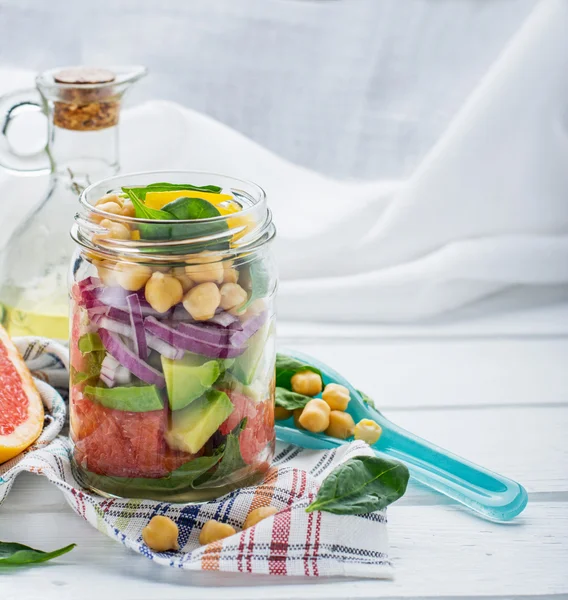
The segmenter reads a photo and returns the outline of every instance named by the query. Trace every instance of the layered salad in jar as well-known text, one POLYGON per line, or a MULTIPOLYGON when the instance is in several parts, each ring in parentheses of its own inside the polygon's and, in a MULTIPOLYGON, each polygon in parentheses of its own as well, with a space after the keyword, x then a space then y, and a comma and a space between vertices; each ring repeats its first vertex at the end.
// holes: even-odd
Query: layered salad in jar
POLYGON ((259 481, 268 468, 274 449, 274 386, 275 336, 272 300, 276 283, 266 245, 254 242, 258 218, 247 206, 248 194, 215 185, 157 182, 144 185, 122 185, 119 177, 113 187, 100 197, 81 199, 90 210, 79 218, 72 237, 82 246, 74 260, 72 289, 70 429, 76 475, 85 486, 106 495, 186 502, 217 497, 232 489, 259 481))

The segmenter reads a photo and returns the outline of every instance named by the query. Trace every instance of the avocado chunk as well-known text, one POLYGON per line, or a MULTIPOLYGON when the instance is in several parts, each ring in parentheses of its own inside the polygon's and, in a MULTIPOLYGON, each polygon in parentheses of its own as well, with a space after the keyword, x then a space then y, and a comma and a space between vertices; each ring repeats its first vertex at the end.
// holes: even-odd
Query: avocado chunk
POLYGON ((243 385, 250 385, 254 379, 262 359, 265 348, 270 331, 270 323, 267 322, 249 339, 247 350, 241 355, 237 357, 230 371, 243 385))
POLYGON ((149 385, 147 386, 138 386, 107 388, 90 386, 86 386, 84 391, 87 396, 102 405, 110 409, 133 412, 145 412, 159 410, 163 410, 163 403, 156 385, 149 385))
POLYGON ((175 411, 183 409, 198 398, 213 385, 219 376, 221 371, 219 361, 210 359, 187 351, 182 359, 176 360, 161 357, 163 372, 165 376, 170 408, 175 411))
POLYGON ((229 416, 235 408, 226 393, 215 390, 209 390, 199 399, 193 402, 185 408, 171 414, 171 426, 165 435, 166 441, 171 448, 195 454, 202 448, 210 437, 217 431, 219 427, 229 416))

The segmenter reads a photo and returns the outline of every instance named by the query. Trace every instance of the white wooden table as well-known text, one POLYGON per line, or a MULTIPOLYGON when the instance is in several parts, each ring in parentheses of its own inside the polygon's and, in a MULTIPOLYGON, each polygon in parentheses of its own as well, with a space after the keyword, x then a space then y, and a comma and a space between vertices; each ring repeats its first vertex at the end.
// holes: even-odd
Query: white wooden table
POLYGON ((372 395, 382 411, 402 426, 457 453, 523 483, 529 492, 529 504, 524 513, 511 524, 495 524, 479 519, 455 503, 422 487, 411 486, 406 496, 388 510, 391 554, 396 570, 395 581, 328 579, 316 580, 202 573, 190 574, 161 567, 111 541, 74 514, 57 491, 42 478, 28 474, 21 475, 5 504, 0 509, 0 539, 18 541, 47 550, 77 541, 77 549, 52 563, 20 570, 0 572, 0 600, 85 600, 105 598, 126 600, 215 599, 354 598, 499 597, 561 595, 568 598, 568 335, 519 336, 504 325, 504 335, 498 337, 436 336, 400 337, 366 330, 342 339, 328 333, 328 339, 291 339, 292 329, 285 330, 283 343, 317 356, 346 375, 355 385, 372 395))

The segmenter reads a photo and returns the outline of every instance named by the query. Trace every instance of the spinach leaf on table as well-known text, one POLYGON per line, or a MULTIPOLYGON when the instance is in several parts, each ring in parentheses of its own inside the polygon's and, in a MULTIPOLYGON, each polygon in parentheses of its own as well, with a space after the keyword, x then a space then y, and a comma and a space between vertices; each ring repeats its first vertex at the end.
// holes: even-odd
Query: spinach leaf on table
POLYGON ((384 508, 405 494, 409 476, 408 468, 400 462, 374 456, 363 456, 350 459, 332 471, 323 482, 314 501, 306 508, 306 512, 317 510, 338 514, 364 514, 380 510, 384 508))
POLYGON ((276 361, 276 386, 291 390, 291 380, 294 375, 299 372, 308 370, 318 374, 321 378, 321 371, 315 367, 294 358, 281 354, 277 354, 276 361))
POLYGON ((71 544, 62 548, 50 552, 46 552, 39 550, 17 543, 4 542, 0 541, 0 566, 7 565, 19 566, 23 565, 39 563, 47 561, 62 555, 72 550, 77 544, 71 544))
POLYGON ((275 401, 276 405, 291 411, 300 408, 304 408, 306 405, 312 398, 286 389, 281 387, 276 387, 275 394, 275 401))

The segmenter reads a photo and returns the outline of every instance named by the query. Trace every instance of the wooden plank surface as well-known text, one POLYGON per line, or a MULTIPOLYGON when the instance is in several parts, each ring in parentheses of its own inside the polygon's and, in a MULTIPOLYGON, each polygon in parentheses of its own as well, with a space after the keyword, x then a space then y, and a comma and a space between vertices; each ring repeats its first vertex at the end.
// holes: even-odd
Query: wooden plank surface
MULTIPOLYGON (((348 597, 367 598, 396 596, 407 597, 440 596, 527 595, 566 593, 568 588, 565 566, 568 562, 568 504, 564 502, 533 502, 519 521, 506 525, 484 522, 455 506, 393 506, 389 511, 391 550, 396 567, 396 579, 392 582, 368 580, 305 580, 301 578, 276 579, 266 576, 190 573, 165 569, 129 551, 99 533, 68 510, 54 512, 18 513, 18 518, 6 511, 0 512, 0 529, 3 537, 49 548, 77 541, 79 545, 74 551, 52 564, 19 572, 1 572, 2 600, 35 600, 40 587, 44 598, 98 600, 104 588, 113 591, 116 598, 143 600, 195 598, 224 599, 229 595, 232 600, 260 598, 335 598, 348 597)), ((35 486, 39 497, 45 488, 43 483, 35 486)))
POLYGON ((503 597, 568 594, 568 396, 567 364, 568 340, 553 340, 449 342, 445 341, 295 343, 296 347, 336 366, 358 386, 387 400, 378 403, 392 420, 418 434, 472 460, 521 481, 529 490, 530 504, 521 517, 509 525, 495 524, 477 518, 449 500, 413 485, 405 498, 389 509, 389 533, 396 572, 395 581, 275 579, 267 577, 181 572, 159 567, 105 537, 75 515, 63 500, 61 494, 42 478, 24 473, 0 511, 0 538, 16 540, 47 549, 78 541, 79 547, 56 562, 22 571, 0 571, 0 600, 34 600, 40 595, 49 600, 99 600, 101 595, 128 600, 199 598, 216 599, 352 598, 503 597), (378 376, 377 365, 385 365, 378 376))

